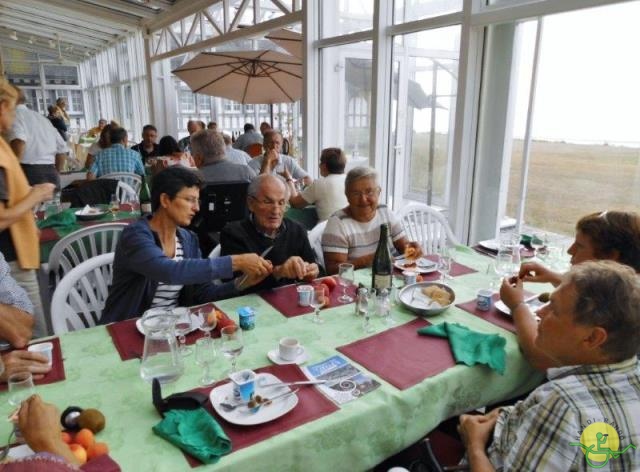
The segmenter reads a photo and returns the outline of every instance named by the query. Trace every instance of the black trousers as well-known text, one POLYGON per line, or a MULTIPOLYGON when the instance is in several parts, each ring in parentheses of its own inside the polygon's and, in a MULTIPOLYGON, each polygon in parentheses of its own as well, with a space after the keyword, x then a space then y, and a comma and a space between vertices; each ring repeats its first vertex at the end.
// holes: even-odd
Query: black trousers
POLYGON ((52 183, 56 185, 56 189, 60 190, 60 179, 59 174, 56 168, 53 164, 48 165, 44 164, 40 165, 41 164, 20 164, 25 174, 30 185, 33 185, 43 183, 52 183))

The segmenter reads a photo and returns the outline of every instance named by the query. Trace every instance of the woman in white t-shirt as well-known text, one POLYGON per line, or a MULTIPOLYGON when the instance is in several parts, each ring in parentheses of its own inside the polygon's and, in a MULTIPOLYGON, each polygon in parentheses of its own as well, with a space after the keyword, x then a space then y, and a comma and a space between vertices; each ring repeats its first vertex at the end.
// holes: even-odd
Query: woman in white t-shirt
POLYGON ((302 208, 308 205, 315 204, 319 221, 325 221, 336 211, 347 206, 348 202, 345 193, 345 174, 346 156, 340 148, 327 148, 322 151, 320 159, 320 170, 321 178, 314 181, 299 194, 293 180, 285 169, 284 177, 291 191, 290 204, 295 208, 302 208))

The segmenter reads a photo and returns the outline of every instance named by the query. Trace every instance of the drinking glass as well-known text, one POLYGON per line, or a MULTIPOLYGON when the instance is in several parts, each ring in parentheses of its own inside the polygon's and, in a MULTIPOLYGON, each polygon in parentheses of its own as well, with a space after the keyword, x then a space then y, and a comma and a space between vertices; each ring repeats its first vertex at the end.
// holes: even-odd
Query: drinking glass
POLYGON ((353 297, 348 296, 346 292, 348 286, 352 285, 354 281, 354 265, 350 263, 340 263, 339 266, 339 283, 343 289, 343 294, 339 297, 339 301, 343 303, 350 303, 354 301, 353 297))
POLYGON ((220 349, 225 358, 230 359, 232 364, 230 373, 236 373, 236 365, 237 357, 242 353, 244 345, 243 343, 242 330, 237 326, 226 326, 221 329, 221 340, 220 349))
POLYGON ((196 364, 203 367, 203 374, 200 380, 200 384, 204 386, 210 385, 216 381, 210 373, 210 365, 215 361, 216 353, 213 339, 209 337, 204 337, 196 340, 195 355, 196 364))
POLYGON ((546 233, 533 233, 530 242, 531 247, 534 249, 534 257, 540 257, 540 250, 547 246, 547 237, 546 233))
POLYGON ((192 349, 186 345, 186 336, 192 329, 192 321, 190 311, 185 308, 177 308, 171 311, 175 318, 174 332, 177 337, 178 335, 179 345, 179 351, 182 356, 187 356, 192 354, 192 349))
POLYGON ((324 323, 324 319, 320 317, 320 309, 325 303, 325 299, 326 293, 323 285, 319 285, 317 286, 313 286, 313 290, 311 292, 310 302, 310 306, 314 308, 315 312, 312 322, 319 324, 324 323))
POLYGON ((451 278, 449 274, 451 270, 453 262, 453 258, 449 249, 445 247, 440 250, 440 253, 438 259, 438 269, 441 275, 441 283, 446 283, 446 280, 451 278))
POLYGON ((110 200, 109 207, 109 211, 110 211, 112 215, 112 219, 114 220, 116 219, 116 215, 119 210, 120 206, 120 203, 118 198, 116 194, 112 194, 110 200))
POLYGON ((216 328, 217 323, 217 319, 216 314, 214 309, 202 308, 196 311, 196 316, 198 321, 197 328, 203 332, 205 338, 211 338, 211 331, 216 328))
POLYGON ((504 249, 506 250, 500 250, 496 256, 495 265, 495 272, 503 278, 510 278, 515 274, 519 267, 519 251, 517 251, 518 255, 518 263, 514 265, 514 258, 512 250, 504 249))
POLYGON ((391 325, 395 323, 395 321, 391 315, 391 301, 389 292, 385 288, 378 293, 377 298, 377 308, 378 314, 386 325, 391 325))
POLYGON ((31 372, 25 371, 11 374, 8 378, 9 404, 15 407, 20 406, 22 402, 35 393, 35 388, 31 372))
POLYGON ((360 305, 359 310, 362 315, 364 319, 363 324, 363 330, 367 333, 373 333, 374 329, 370 322, 371 318, 371 312, 374 308, 374 299, 375 295, 372 293, 364 293, 364 296, 360 300, 360 305))

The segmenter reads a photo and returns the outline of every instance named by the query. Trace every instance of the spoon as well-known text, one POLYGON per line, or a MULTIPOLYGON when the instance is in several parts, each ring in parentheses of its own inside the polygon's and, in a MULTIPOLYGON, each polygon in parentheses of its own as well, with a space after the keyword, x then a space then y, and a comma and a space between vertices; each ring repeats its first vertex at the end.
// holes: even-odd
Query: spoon
POLYGON ((256 407, 250 407, 248 406, 250 402, 246 402, 234 404, 232 404, 225 402, 220 402, 218 405, 226 412, 230 412, 240 407, 246 407, 255 414, 263 406, 267 406, 277 399, 281 399, 296 393, 300 390, 296 389, 294 390, 285 392, 272 398, 263 398, 263 402, 256 405, 256 407))

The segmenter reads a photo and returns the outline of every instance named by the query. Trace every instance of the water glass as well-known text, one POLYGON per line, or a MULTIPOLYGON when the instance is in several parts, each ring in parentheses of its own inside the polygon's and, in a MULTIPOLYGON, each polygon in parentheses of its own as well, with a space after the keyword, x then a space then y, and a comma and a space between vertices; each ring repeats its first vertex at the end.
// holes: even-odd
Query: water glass
POLYGON ((311 293, 310 302, 310 306, 314 308, 315 312, 312 322, 319 324, 324 323, 324 319, 320 317, 320 308, 325 305, 327 295, 325 291, 324 285, 321 284, 313 287, 313 291, 311 293))
POLYGON ((449 249, 450 248, 443 247, 440 251, 438 259, 438 269, 441 275, 441 283, 446 283, 446 280, 451 278, 449 274, 451 270, 453 263, 453 258, 449 249))
POLYGON ((226 326, 221 329, 221 336, 220 349, 225 358, 230 359, 232 364, 230 373, 236 373, 236 365, 237 357, 242 353, 244 345, 243 341, 242 330, 237 326, 226 326))
POLYGON ((198 329, 203 332, 205 338, 211 338, 211 331, 216 328, 217 322, 217 318, 216 314, 215 309, 201 308, 196 311, 195 315, 198 321, 197 324, 198 329))
POLYGON ((178 338, 180 347, 179 348, 180 354, 183 356, 187 356, 192 354, 192 349, 186 345, 186 336, 192 329, 192 320, 190 311, 186 308, 176 308, 171 312, 175 318, 174 333, 178 338))
POLYGON ((216 381, 210 373, 210 365, 215 361, 216 353, 213 339, 209 337, 204 337, 197 340, 195 347, 195 360, 197 365, 203 367, 203 374, 200 380, 200 384, 204 386, 210 385, 216 381))
POLYGON ((35 394, 35 388, 31 372, 25 371, 11 374, 8 378, 9 404, 15 407, 20 406, 23 401, 27 399, 32 395, 35 394))
POLYGON ((365 290, 362 292, 362 296, 360 299, 359 310, 363 317, 363 330, 367 333, 372 333, 374 329, 370 322, 371 318, 371 312, 374 308, 375 305, 374 300, 374 295, 365 290))
POLYGON ((352 297, 348 296, 346 292, 348 286, 352 285, 354 281, 354 265, 350 263, 340 263, 339 266, 339 283, 343 289, 343 294, 339 297, 339 301, 343 303, 350 303, 354 301, 352 297))
MULTIPOLYGON (((530 245, 534 250, 534 257, 541 258, 541 249, 546 248, 548 245, 547 233, 533 233, 530 241, 530 245)), ((546 251, 545 254, 546 256, 546 251)))

